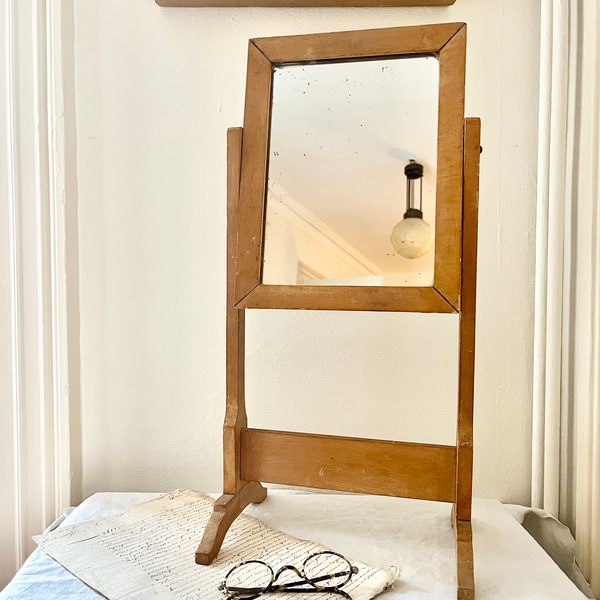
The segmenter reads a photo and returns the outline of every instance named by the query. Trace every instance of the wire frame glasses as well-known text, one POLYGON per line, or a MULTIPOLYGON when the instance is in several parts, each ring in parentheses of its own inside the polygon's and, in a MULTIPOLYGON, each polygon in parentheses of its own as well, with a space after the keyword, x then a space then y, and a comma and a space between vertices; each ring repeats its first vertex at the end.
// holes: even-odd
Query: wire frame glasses
POLYGON ((276 592, 313 593, 322 592, 330 592, 351 600, 350 596, 342 589, 351 579, 352 575, 358 573, 358 568, 350 564, 348 560, 340 554, 330 551, 323 551, 311 555, 305 560, 300 569, 290 565, 283 566, 275 573, 267 563, 259 560, 246 561, 232 568, 227 574, 224 581, 219 585, 219 589, 223 591, 228 600, 251 600, 264 594, 276 592), (300 579, 284 583, 277 583, 281 575, 288 571, 292 572, 300 579))

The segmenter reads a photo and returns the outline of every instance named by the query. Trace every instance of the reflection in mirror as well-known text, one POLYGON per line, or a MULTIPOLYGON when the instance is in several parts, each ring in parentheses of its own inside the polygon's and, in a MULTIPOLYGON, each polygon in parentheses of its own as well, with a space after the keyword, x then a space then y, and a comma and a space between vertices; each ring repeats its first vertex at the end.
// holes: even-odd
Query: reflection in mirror
POLYGON ((422 56, 371 61, 296 65, 274 68, 262 284, 432 286, 434 271, 434 249, 415 259, 401 257, 390 240, 393 228, 403 217, 407 208, 405 168, 413 159, 423 166, 422 191, 422 218, 435 229, 435 213, 439 64, 434 56, 422 56))

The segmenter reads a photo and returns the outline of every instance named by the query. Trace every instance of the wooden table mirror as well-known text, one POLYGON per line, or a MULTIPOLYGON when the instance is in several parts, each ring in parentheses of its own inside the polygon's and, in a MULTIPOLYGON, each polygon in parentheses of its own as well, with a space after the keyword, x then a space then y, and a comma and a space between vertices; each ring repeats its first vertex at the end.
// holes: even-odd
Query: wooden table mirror
POLYGON ((480 119, 464 119, 466 25, 459 23, 256 39, 249 41, 244 127, 228 130, 227 396, 224 429, 224 487, 195 556, 198 564, 211 564, 232 522, 248 504, 263 501, 267 493, 261 482, 352 492, 451 502, 456 544, 458 598, 474 598, 471 528, 473 399, 477 230, 480 135, 480 119), (458 397, 456 445, 415 443, 248 428, 244 396, 244 352, 245 308, 458 313, 458 397))

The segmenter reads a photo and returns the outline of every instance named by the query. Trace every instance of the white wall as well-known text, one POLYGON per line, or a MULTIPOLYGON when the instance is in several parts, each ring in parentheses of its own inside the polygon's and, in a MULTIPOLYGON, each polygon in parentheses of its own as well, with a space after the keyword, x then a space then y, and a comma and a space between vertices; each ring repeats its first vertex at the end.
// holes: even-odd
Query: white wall
MULTIPOLYGON (((77 0, 75 7, 75 75, 77 120, 81 331, 81 472, 83 497, 100 490, 165 490, 180 486, 218 492, 221 485, 221 438, 225 377, 225 128, 242 124, 247 41, 251 37, 454 21, 468 22, 467 115, 483 118, 478 306, 475 438, 475 494, 526 503, 530 494, 532 319, 539 20, 539 3, 519 0, 458 0, 452 8, 415 9, 163 9, 150 0, 77 0)), ((248 399, 251 425, 453 443, 456 381, 456 317, 385 314, 263 311, 248 314, 248 399), (425 369, 424 377, 404 369, 418 363, 425 369)))

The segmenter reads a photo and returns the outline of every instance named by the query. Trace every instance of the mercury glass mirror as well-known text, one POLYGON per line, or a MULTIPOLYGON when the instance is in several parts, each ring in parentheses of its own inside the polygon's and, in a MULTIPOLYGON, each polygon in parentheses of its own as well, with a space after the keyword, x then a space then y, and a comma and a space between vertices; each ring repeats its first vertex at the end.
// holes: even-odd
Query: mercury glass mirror
POLYGON ((462 201, 462 156, 465 42, 464 23, 250 40, 243 140, 235 294, 237 307, 418 311, 423 312, 452 312, 459 309, 462 201), (411 218, 404 221, 428 223, 434 246, 419 257, 403 258, 390 235, 407 210, 407 192, 415 199, 409 204, 422 211, 422 221, 411 218), (407 179, 404 168, 414 164, 422 166, 418 180, 407 179))
POLYGON ((434 237, 436 152, 437 148, 438 62, 433 56, 278 67, 274 68, 262 278, 262 284, 429 286, 433 285, 434 253, 429 243, 434 237), (424 245, 401 248, 409 257, 402 256, 391 243, 391 233, 406 211, 406 188, 404 170, 412 159, 423 167, 423 176, 415 186, 417 193, 415 200, 423 215, 418 222, 427 232, 424 245))

